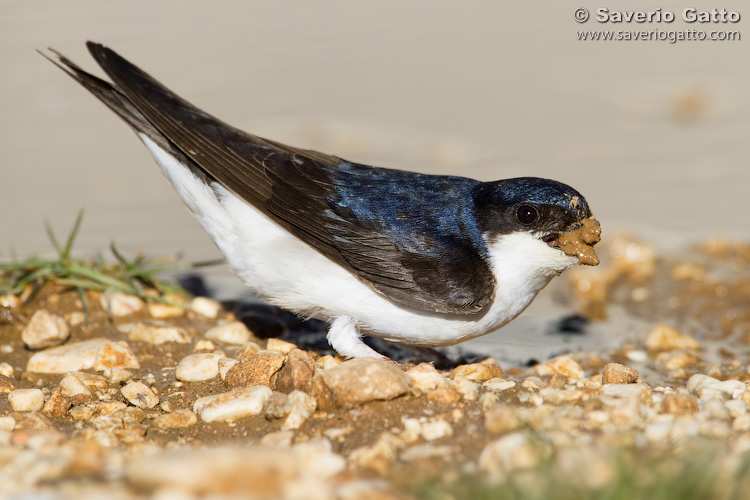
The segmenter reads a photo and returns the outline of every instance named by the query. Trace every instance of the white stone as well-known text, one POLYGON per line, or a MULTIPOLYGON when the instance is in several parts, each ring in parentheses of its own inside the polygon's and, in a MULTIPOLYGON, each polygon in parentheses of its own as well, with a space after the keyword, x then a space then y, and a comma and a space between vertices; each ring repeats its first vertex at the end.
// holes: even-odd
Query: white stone
POLYGON ((745 413, 737 416, 734 420, 732 424, 732 429, 736 432, 745 433, 750 431, 750 414, 745 413))
POLYGON ((88 386, 79 378, 74 374, 71 373, 66 375, 59 383, 59 387, 63 395, 69 397, 74 397, 80 395, 91 395, 92 393, 88 386))
POLYGON ((169 342, 174 342, 180 344, 186 344, 191 342, 191 337, 183 328, 165 325, 140 323, 130 324, 128 335, 129 340, 143 342, 155 345, 158 345, 169 342))
POLYGON ((222 306, 218 301, 204 297, 196 297, 191 300, 189 306, 190 310, 207 318, 216 318, 221 310, 222 306))
POLYGON ((210 353, 198 353, 188 355, 181 360, 176 367, 175 376, 177 379, 185 382, 203 381, 212 379, 219 376, 219 362, 223 357, 222 355, 210 353))
POLYGON ((11 378, 14 376, 15 371, 13 367, 13 366, 6 362, 0 362, 0 375, 2 375, 11 378))
POLYGON ((400 433, 400 437, 406 444, 412 443, 418 440, 421 436, 422 425, 418 418, 410 418, 402 417, 402 422, 405 429, 400 433))
POLYGON ((8 393, 8 401, 12 410, 22 412, 41 410, 44 404, 44 393, 39 389, 17 389, 8 393))
POLYGON ((673 425, 673 420, 668 420, 664 419, 646 425, 644 429, 644 435, 649 442, 662 444, 667 443, 671 433, 673 425))
POLYGON ((625 353, 626 358, 634 362, 641 363, 645 363, 648 359, 648 352, 641 350, 630 350, 625 353))
POLYGON ((271 432, 263 436, 260 441, 260 445, 282 449, 290 449, 295 435, 294 431, 289 430, 287 431, 281 431, 271 432))
POLYGON ((455 376, 453 383, 454 389, 460 393, 465 401, 476 401, 478 398, 480 384, 462 376, 455 376))
POLYGON ((734 399, 725 402, 725 406, 729 411, 732 417, 736 417, 747 413, 747 408, 745 402, 740 399, 734 399))
POLYGON ((220 394, 202 397, 195 401, 193 411, 200 416, 204 422, 226 421, 261 414, 265 404, 272 394, 271 389, 266 386, 259 385, 248 388, 241 388, 220 394))
POLYGON ((439 373, 431 363, 421 363, 406 372, 406 374, 411 381, 413 389, 421 391, 430 391, 446 385, 447 381, 440 372, 439 373))
POLYGON ((6 432, 13 431, 16 423, 15 419, 11 416, 0 416, 0 431, 6 432))
POLYGON ((259 446, 250 447, 234 446, 224 446, 196 449, 182 447, 166 452, 154 450, 137 460, 127 460, 122 474, 127 479, 128 485, 146 493, 148 498, 166 491, 185 492, 185 498, 232 498, 277 499, 286 498, 284 491, 287 485, 294 483, 308 464, 298 462, 291 451, 259 446))
POLYGON ((434 420, 436 421, 427 422, 421 425, 421 434, 424 439, 428 441, 431 441, 446 437, 452 436, 453 430, 449 423, 443 420, 434 420))
POLYGON ((639 397, 649 393, 650 391, 648 386, 644 384, 636 383, 634 384, 606 384, 601 387, 602 394, 609 396, 624 398, 639 397))
POLYGON ((206 331, 204 335, 205 338, 230 344, 237 345, 243 345, 247 343, 251 340, 251 333, 247 327, 241 321, 234 321, 226 324, 216 326, 206 331))
POLYGON ((729 398, 734 399, 741 397, 746 390, 747 387, 745 383, 739 380, 727 380, 712 384, 711 383, 710 387, 714 388, 726 394, 729 398))
POLYGON ((202 351, 212 351, 216 350, 215 344, 211 340, 203 339, 199 339, 195 344, 193 348, 193 352, 202 351))
POLYGON ((33 314, 29 322, 23 330, 21 336, 23 341, 29 349, 39 349, 59 345, 65 342, 70 335, 70 330, 68 325, 63 317, 50 313, 43 309, 39 309, 33 314))
POLYGON ((67 321, 70 326, 79 326, 85 322, 86 316, 84 312, 80 311, 73 311, 66 314, 65 317, 67 321))
POLYGON ((308 477, 326 479, 330 478, 342 471, 346 468, 346 460, 338 454, 333 453, 331 443, 326 439, 318 439, 314 440, 295 444, 290 449, 296 463, 301 465, 301 469, 303 476, 308 477))
POLYGON ((703 387, 707 385, 711 385, 719 382, 719 380, 710 376, 702 374, 693 374, 688 380, 686 386, 688 391, 692 394, 699 396, 699 390, 703 387))
POLYGON ((145 303, 139 297, 119 292, 115 292, 111 293, 105 293, 101 295, 100 302, 103 308, 114 317, 121 317, 129 315, 144 309, 145 303))
POLYGON ((153 302, 146 304, 150 317, 157 319, 165 319, 179 317, 183 316, 185 314, 185 310, 180 306, 163 303, 153 302))
POLYGON ((400 454, 399 458, 404 462, 409 462, 417 460, 425 460, 433 458, 442 458, 448 461, 453 452, 452 448, 449 446, 436 446, 430 443, 424 443, 409 448, 400 454))
POLYGON ((732 418, 730 412, 726 407, 722 401, 717 398, 704 401, 702 415, 706 416, 710 419, 715 420, 727 421, 732 418))
POLYGON ((29 360, 27 366, 27 371, 39 373, 65 373, 75 371, 79 371, 93 368, 100 347, 111 342, 111 340, 103 338, 95 338, 89 340, 51 348, 35 353, 29 360))
POLYGON ((150 387, 141 382, 131 382, 122 387, 120 391, 124 398, 136 407, 147 408, 153 408, 159 404, 159 398, 150 387))
POLYGON ((303 391, 295 390, 288 395, 285 405, 289 412, 282 425, 282 431, 298 429, 309 417, 315 410, 317 406, 317 400, 303 391))
POLYGON ((504 479, 508 474, 518 471, 533 469, 539 465, 543 458, 549 454, 549 448, 542 443, 536 442, 532 443, 525 434, 517 432, 505 436, 486 445, 479 457, 478 464, 481 471, 488 475, 491 480, 496 481, 504 479))
POLYGON ((516 382, 510 380, 495 378, 487 381, 482 384, 483 388, 489 391, 496 392, 503 392, 515 388, 516 382))

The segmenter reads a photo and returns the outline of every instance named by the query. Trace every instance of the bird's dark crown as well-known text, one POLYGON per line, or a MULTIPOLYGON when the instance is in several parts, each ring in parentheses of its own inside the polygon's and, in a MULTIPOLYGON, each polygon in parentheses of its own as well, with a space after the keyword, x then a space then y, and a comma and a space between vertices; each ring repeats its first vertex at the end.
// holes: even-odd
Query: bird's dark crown
POLYGON ((474 200, 479 222, 483 231, 492 234, 505 234, 517 231, 528 231, 547 234, 571 231, 578 227, 582 221, 592 215, 585 198, 577 191, 568 185, 553 180, 533 177, 521 177, 478 184, 474 189, 474 200))

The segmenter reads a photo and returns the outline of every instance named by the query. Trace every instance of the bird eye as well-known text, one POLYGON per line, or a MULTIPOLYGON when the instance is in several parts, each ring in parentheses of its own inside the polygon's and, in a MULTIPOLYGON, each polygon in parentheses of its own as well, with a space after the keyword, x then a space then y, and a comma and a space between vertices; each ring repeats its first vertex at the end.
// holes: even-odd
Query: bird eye
POLYGON ((536 222, 539 218, 539 214, 536 208, 532 206, 527 205, 523 205, 518 208, 516 213, 516 217, 519 222, 524 225, 530 225, 536 222))

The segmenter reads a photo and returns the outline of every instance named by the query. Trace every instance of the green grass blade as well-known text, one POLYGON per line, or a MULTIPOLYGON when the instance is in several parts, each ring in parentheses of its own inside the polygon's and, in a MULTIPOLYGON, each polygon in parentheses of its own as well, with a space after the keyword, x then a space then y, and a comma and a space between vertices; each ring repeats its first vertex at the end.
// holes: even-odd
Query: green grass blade
POLYGON ((60 284, 60 285, 73 287, 79 289, 86 289, 100 291, 105 291, 108 287, 98 282, 93 280, 89 280, 78 278, 64 278, 56 280, 56 283, 60 284))
POLYGON ((47 234, 57 253, 60 258, 62 258, 63 251, 57 239, 49 221, 45 221, 45 227, 47 234))
POLYGON ((61 256, 63 260, 68 260, 76 237, 80 228, 84 213, 82 208, 78 213, 76 220, 72 229, 69 235, 62 255, 61 256))
POLYGON ((129 288, 126 282, 117 279, 90 268, 88 268, 76 262, 72 262, 69 267, 70 271, 105 285, 108 286, 120 289, 129 288))
POLYGON ((110 250, 117 260, 123 265, 127 267, 129 263, 127 259, 118 251, 115 245, 114 241, 111 241, 110 246, 110 250))

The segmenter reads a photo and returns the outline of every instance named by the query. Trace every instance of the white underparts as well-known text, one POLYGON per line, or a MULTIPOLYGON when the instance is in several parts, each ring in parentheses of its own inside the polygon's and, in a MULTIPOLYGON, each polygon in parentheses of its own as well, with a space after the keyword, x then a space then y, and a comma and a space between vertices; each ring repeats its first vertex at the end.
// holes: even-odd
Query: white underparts
POLYGON ((271 303, 300 314, 333 322, 327 338, 337 352, 349 357, 381 357, 361 341, 359 332, 396 342, 429 347, 452 345, 487 333, 504 325, 523 311, 550 279, 575 263, 577 259, 566 255, 529 233, 522 232, 498 236, 484 235, 491 267, 497 283, 494 301, 483 314, 474 316, 447 315, 427 312, 403 306, 376 292, 353 275, 284 229, 252 206, 217 183, 209 185, 143 134, 139 134, 166 176, 227 259, 228 263, 249 288, 268 299, 271 303))

